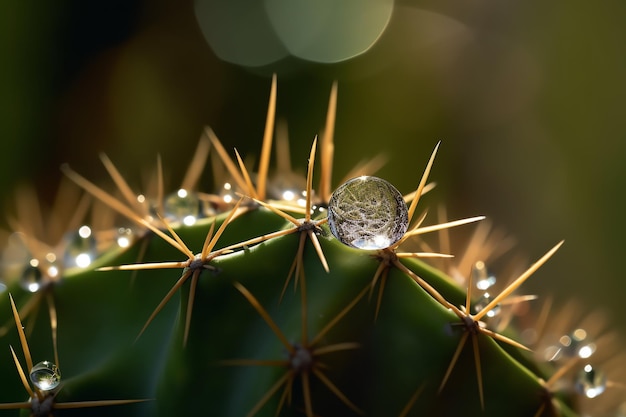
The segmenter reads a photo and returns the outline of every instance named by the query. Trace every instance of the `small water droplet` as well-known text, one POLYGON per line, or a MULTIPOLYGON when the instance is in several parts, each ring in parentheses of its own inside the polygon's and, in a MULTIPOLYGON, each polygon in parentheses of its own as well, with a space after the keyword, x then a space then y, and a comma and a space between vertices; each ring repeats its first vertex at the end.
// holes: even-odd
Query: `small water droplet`
POLYGON ((134 234, 131 228, 121 227, 117 229, 116 244, 121 248, 125 248, 129 247, 132 243, 134 239, 134 234))
POLYGON ((483 291, 487 290, 493 286, 496 282, 496 277, 490 274, 484 262, 482 261, 478 261, 473 265, 472 270, 472 279, 475 284, 476 288, 483 291))
POLYGON ((581 394, 585 395, 588 398, 594 398, 602 394, 605 390, 607 386, 607 378, 604 372, 595 368, 588 364, 583 367, 583 368, 578 374, 575 383, 576 390, 581 394))
POLYGON ((30 372, 30 380, 37 388, 43 391, 47 391, 52 390, 60 384, 61 376, 59 369, 54 363, 47 361, 42 361, 33 366, 30 372))
POLYGON ((221 188, 218 193, 224 204, 231 204, 237 201, 238 197, 236 196, 235 191, 231 183, 227 182, 225 182, 221 188))
POLYGON ((166 218, 170 220, 181 222, 188 226, 194 225, 200 215, 200 203, 199 199, 195 193, 180 188, 176 193, 173 193, 166 197, 164 201, 164 209, 166 218))
POLYGON ((394 244, 404 236, 408 227, 408 209, 401 193, 390 183, 380 178, 369 176, 362 176, 348 181, 340 186, 332 195, 328 207, 328 222, 332 233, 338 240, 347 245, 362 249, 382 249, 394 244))
POLYGON ((64 264, 66 268, 76 267, 85 268, 89 266, 97 256, 97 243, 91 229, 87 226, 83 225, 75 232, 66 235, 66 242, 67 242, 64 255, 64 264))

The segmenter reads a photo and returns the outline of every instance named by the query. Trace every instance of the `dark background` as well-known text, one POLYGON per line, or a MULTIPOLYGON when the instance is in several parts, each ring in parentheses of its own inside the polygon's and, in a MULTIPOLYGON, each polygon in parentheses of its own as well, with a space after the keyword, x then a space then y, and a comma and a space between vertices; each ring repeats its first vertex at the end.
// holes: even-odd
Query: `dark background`
POLYGON ((625 288, 623 273, 624 193, 626 182, 626 30, 626 3, 619 1, 588 2, 494 1, 398 1, 390 23, 378 42, 367 53, 338 64, 322 64, 291 58, 256 69, 227 63, 216 57, 201 33, 190 1, 69 1, 45 2, 5 0, 0 9, 0 208, 12 211, 12 195, 22 182, 33 182, 44 200, 53 198, 60 177, 59 164, 67 162, 90 179, 106 179, 97 154, 104 150, 136 185, 144 168, 153 166, 157 152, 162 154, 172 183, 179 182, 204 125, 210 125, 230 150, 235 145, 243 153, 259 151, 272 72, 278 72, 278 114, 288 121, 294 164, 304 167, 311 142, 323 125, 331 81, 339 80, 335 181, 359 160, 384 151, 392 161, 379 173, 406 193, 415 187, 435 142, 443 141, 432 177, 439 185, 428 203, 446 202, 451 218, 484 214, 518 239, 518 250, 533 261, 562 238, 566 246, 526 285, 527 292, 551 293, 561 302, 573 297, 579 300, 581 312, 598 307, 608 310, 614 327, 626 332, 620 309, 625 288))

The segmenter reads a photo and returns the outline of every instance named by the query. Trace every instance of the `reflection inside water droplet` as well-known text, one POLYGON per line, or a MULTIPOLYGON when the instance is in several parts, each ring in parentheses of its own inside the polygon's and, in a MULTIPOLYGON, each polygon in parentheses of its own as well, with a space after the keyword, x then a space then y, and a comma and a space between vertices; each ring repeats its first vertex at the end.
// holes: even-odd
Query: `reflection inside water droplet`
POLYGON ((394 244, 402 238, 408 229, 408 208, 400 192, 388 182, 380 178, 369 176, 362 176, 348 181, 342 185, 332 194, 328 208, 328 221, 332 234, 344 244, 361 249, 382 249, 394 244))
POLYGON ((607 378, 604 372, 595 368, 588 364, 578 373, 575 385, 576 389, 579 393, 584 395, 588 398, 594 398, 600 395, 605 391, 607 384, 607 378))
POLYGON ((43 391, 48 391, 55 388, 60 384, 61 376, 59 369, 54 363, 47 361, 42 361, 33 366, 30 372, 30 380, 37 388, 43 391))
POLYGON ((126 248, 130 246, 134 239, 134 235, 132 229, 123 227, 119 227, 117 231, 116 244, 121 248, 126 248))
POLYGON ((87 226, 83 225, 75 232, 66 235, 67 244, 65 249, 64 258, 64 264, 66 268, 76 267, 85 268, 89 266, 97 256, 96 247, 97 247, 97 243, 91 229, 87 226))
POLYGON ((32 292, 36 292, 45 284, 44 277, 39 267, 39 261, 36 259, 31 259, 24 269, 20 277, 20 285, 26 290, 32 292))

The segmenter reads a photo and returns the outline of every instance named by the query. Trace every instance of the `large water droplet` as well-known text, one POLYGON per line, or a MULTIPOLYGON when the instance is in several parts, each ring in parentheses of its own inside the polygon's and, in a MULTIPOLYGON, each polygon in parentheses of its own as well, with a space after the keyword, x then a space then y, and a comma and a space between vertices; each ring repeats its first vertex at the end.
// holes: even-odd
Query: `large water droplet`
POLYGON ((67 235, 66 237, 67 243, 64 255, 64 264, 66 268, 76 267, 85 268, 89 266, 97 256, 97 243, 91 229, 87 226, 83 224, 77 231, 67 235))
POLYGON ((200 210, 200 201, 195 193, 180 188, 176 193, 171 194, 165 198, 164 207, 165 215, 167 219, 180 222, 188 226, 194 225, 199 216, 200 210))
POLYGON ((595 398, 604 392, 607 386, 607 378, 604 372, 595 368, 588 364, 578 373, 576 380, 575 385, 577 391, 589 398, 595 398))
POLYGON ((33 366, 30 372, 30 380, 37 388, 43 391, 48 391, 54 389, 60 384, 61 376, 59 369, 54 363, 47 361, 42 361, 33 366))
POLYGON ((404 236, 408 227, 408 208, 400 192, 388 182, 380 178, 369 176, 362 176, 348 181, 342 185, 332 194, 328 208, 328 221, 332 234, 344 244, 361 249, 382 249, 394 244, 404 236))

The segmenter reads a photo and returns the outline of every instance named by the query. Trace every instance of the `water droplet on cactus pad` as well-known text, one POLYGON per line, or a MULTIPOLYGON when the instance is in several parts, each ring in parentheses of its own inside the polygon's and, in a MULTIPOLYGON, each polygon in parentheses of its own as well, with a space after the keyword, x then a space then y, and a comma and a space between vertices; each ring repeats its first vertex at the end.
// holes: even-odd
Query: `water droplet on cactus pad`
POLYGON ((130 246, 134 240, 134 234, 132 229, 125 227, 120 227, 117 231, 116 241, 117 245, 121 248, 126 248, 130 246))
POLYGON ((200 202, 196 194, 180 188, 176 193, 171 194, 165 198, 164 205, 165 214, 168 219, 181 222, 188 226, 194 225, 199 216, 200 208, 200 202))
POLYGON ((67 235, 66 238, 67 244, 64 256, 65 267, 77 267, 84 268, 88 267, 97 256, 97 243, 89 226, 83 225, 77 231, 67 235))
POLYGON ((588 364, 578 373, 575 385, 576 389, 579 393, 584 395, 589 398, 595 398, 605 391, 607 384, 607 377, 603 372, 588 364))
POLYGON ((44 277, 39 267, 39 261, 36 259, 31 259, 22 272, 20 279, 20 285, 26 290, 32 292, 37 292, 45 283, 44 277))
POLYGON ((33 366, 30 372, 30 380, 37 388, 43 391, 48 391, 55 388, 60 384, 61 376, 59 369, 54 363, 47 361, 42 361, 33 366))
POLYGON ((332 234, 344 244, 361 249, 368 249, 373 250, 386 248, 400 240, 406 232, 408 227, 408 209, 401 193, 390 183, 380 178, 369 176, 362 176, 350 180, 338 187, 331 197, 328 208, 328 221, 332 234))

